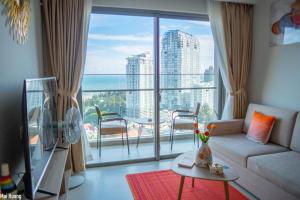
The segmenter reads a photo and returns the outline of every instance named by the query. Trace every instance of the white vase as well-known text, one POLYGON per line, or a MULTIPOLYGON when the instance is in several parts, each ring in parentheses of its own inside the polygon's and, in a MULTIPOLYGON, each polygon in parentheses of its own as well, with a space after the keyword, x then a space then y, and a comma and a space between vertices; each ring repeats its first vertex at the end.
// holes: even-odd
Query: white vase
POLYGON ((207 143, 202 143, 201 147, 198 150, 196 154, 195 163, 196 166, 199 167, 208 168, 212 163, 212 157, 211 150, 207 143))

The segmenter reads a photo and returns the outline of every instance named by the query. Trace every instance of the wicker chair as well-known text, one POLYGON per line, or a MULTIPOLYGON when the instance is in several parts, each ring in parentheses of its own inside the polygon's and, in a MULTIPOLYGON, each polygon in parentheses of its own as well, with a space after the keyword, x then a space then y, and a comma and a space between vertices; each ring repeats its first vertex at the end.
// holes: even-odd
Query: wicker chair
POLYGON ((97 134, 97 148, 99 148, 99 156, 101 156, 101 148, 102 144, 101 141, 102 135, 106 135, 121 134, 122 136, 122 145, 124 145, 124 143, 123 134, 126 133, 127 144, 128 154, 130 154, 129 144, 128 133, 127 124, 127 120, 123 118, 117 113, 102 113, 99 107, 100 106, 95 106, 96 111, 98 116, 98 130, 99 134, 97 134))
MULTIPOLYGON (((190 130, 194 131, 195 129, 194 124, 195 122, 198 123, 198 116, 200 108, 200 103, 197 103, 194 110, 193 111, 189 110, 176 110, 172 112, 171 116, 172 120, 171 124, 170 137, 171 145, 171 149, 172 151, 175 130, 190 130)), ((194 133, 194 144, 196 138, 194 133)), ((199 145, 199 140, 197 139, 198 147, 199 145)))

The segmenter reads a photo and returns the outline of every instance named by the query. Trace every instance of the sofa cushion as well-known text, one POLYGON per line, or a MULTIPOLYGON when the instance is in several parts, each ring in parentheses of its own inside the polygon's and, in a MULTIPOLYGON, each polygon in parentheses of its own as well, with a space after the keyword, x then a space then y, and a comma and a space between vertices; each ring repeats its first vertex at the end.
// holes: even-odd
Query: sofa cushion
POLYGON ((291 146, 290 148, 295 151, 300 152, 300 114, 298 114, 298 115, 295 125, 293 133, 291 142, 291 146))
POLYGON ((271 115, 276 117, 276 121, 273 128, 270 139, 270 143, 271 142, 282 145, 282 146, 289 147, 290 145, 291 138, 297 113, 297 112, 284 109, 277 108, 269 106, 254 104, 249 104, 246 117, 245 119, 244 128, 244 132, 247 132, 249 128, 252 118, 254 111, 257 111, 262 113, 266 115, 271 115))
POLYGON ((290 193, 299 198, 300 198, 300 174, 299 170, 300 162, 300 153, 292 151, 286 152, 267 155, 250 157, 248 160, 247 168, 259 175, 263 177, 284 190, 290 193))
POLYGON ((253 116, 249 129, 247 133, 247 137, 252 140, 259 143, 266 144, 269 140, 273 126, 274 126, 275 120, 276 118, 273 116, 267 116, 262 113, 254 111, 253 116))
POLYGON ((265 144, 265 145, 254 142, 248 139, 244 133, 239 133, 241 134, 235 134, 223 136, 212 136, 209 141, 209 144, 213 151, 216 151, 231 160, 244 167, 246 167, 247 162, 247 158, 251 156, 261 155, 281 152, 288 151, 288 149, 279 145, 274 144, 270 143, 265 144))

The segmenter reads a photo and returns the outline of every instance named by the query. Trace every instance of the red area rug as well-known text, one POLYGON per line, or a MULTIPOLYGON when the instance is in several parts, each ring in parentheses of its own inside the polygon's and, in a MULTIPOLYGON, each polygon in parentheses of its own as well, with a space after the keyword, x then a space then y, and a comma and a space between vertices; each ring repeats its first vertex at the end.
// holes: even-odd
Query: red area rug
MULTIPOLYGON (((176 200, 177 198, 179 188, 180 176, 176 174, 170 170, 163 170, 161 171, 157 171, 127 175, 126 177, 135 200, 176 200)), ((191 182, 191 178, 186 177, 185 180, 182 196, 182 200, 220 200, 225 199, 225 195, 224 186, 223 182, 216 181, 202 180, 199 179, 195 180, 195 186, 193 189, 191 182)), ((236 189, 229 184, 229 190, 230 200, 241 200, 248 199, 236 189)))

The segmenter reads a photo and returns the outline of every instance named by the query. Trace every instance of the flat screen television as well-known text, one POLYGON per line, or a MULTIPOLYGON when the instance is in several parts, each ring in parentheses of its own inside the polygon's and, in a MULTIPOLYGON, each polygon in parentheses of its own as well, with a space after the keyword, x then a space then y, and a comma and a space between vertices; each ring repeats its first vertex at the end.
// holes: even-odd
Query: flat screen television
POLYGON ((40 183, 50 161, 57 144, 57 129, 56 122, 57 124, 56 113, 57 91, 56 78, 50 77, 51 78, 29 79, 24 80, 23 95, 22 100, 23 136, 25 163, 25 173, 23 178, 25 187, 25 196, 30 199, 34 199, 36 192, 46 192, 39 188, 40 183))

